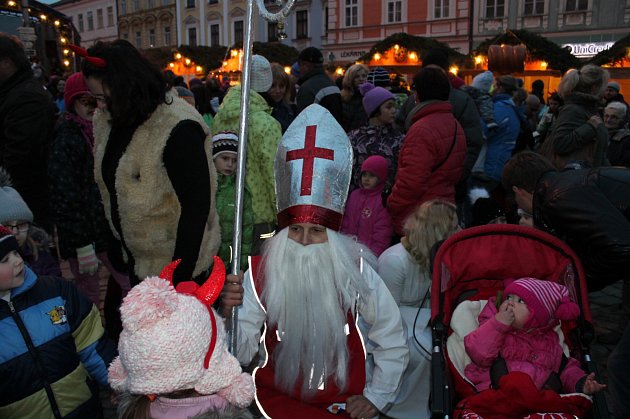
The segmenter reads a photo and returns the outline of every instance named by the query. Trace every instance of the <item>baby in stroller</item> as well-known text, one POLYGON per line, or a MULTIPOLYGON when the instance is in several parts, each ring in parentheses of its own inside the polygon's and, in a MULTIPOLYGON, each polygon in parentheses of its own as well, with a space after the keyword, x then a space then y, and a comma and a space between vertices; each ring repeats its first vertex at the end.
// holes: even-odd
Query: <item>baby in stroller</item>
MULTIPOLYGON (((568 321, 574 320, 579 316, 580 310, 578 305, 570 300, 568 290, 564 285, 532 278, 520 278, 508 284, 502 294, 506 298, 502 301, 501 294, 490 299, 478 317, 479 327, 464 337, 465 350, 472 362, 465 367, 465 375, 475 386, 478 391, 500 387, 501 379, 509 373, 522 372, 529 378, 537 390, 553 390, 558 393, 576 393, 593 394, 602 390, 607 386, 596 382, 594 373, 586 374, 581 368, 577 360, 564 355, 558 334, 555 330, 559 320, 568 321)), ((523 374, 520 379, 528 380, 523 374)))

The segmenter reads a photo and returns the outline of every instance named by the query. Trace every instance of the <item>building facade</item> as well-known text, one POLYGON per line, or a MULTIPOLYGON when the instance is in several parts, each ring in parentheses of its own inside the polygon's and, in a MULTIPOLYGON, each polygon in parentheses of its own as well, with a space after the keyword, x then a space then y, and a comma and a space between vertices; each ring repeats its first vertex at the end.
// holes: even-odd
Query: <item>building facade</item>
POLYGON ((626 0, 483 0, 474 2, 474 20, 473 31, 474 43, 477 44, 507 29, 523 29, 537 33, 560 45, 572 44, 577 45, 586 45, 590 43, 611 43, 628 34, 630 25, 630 1, 626 0))
POLYGON ((214 46, 243 46, 245 18, 247 4, 244 0, 175 0, 178 26, 177 37, 178 44, 214 46))
POLYGON ((328 61, 341 63, 355 60, 369 51, 375 43, 393 34, 403 32, 413 35, 437 39, 466 54, 469 48, 470 1, 454 0, 430 0, 426 1, 406 0, 330 0, 327 5, 328 13, 328 21, 325 39, 324 56, 328 61))
MULTIPOLYGON (((178 26, 177 36, 178 44, 215 46, 219 45, 231 47, 242 48, 245 33, 245 23, 247 2, 243 0, 176 0, 176 10, 178 26)), ((283 31, 287 38, 281 39, 276 23, 266 22, 258 13, 254 16, 253 31, 253 40, 261 42, 270 42, 279 41, 300 49, 311 45, 321 47, 324 36, 325 9, 321 1, 297 0, 295 8, 288 18, 283 31)), ((264 1, 270 12, 278 11, 278 6, 269 1, 264 1)))
POLYGON ((79 33, 81 40, 81 46, 88 47, 92 45, 97 41, 111 41, 117 39, 118 35, 118 18, 116 8, 116 0, 62 0, 49 6, 69 17, 79 33))
POLYGON ((140 49, 147 49, 155 47, 164 47, 177 46, 177 30, 176 7, 174 0, 118 0, 118 27, 119 37, 128 41, 140 49))

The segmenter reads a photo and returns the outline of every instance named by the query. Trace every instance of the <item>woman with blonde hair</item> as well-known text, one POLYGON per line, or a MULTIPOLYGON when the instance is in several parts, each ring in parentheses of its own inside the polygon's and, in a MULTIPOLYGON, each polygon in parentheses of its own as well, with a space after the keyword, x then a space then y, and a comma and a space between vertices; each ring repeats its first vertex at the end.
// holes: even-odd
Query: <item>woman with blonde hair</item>
POLYGON ((459 229, 455 204, 443 200, 435 199, 423 203, 407 218, 404 227, 405 234, 400 243, 391 247, 381 254, 378 260, 378 272, 398 305, 407 331, 407 342, 410 353, 409 365, 402 379, 400 391, 394 405, 387 413, 389 417, 404 418, 429 418, 431 331, 427 326, 430 315, 430 290, 431 286, 430 253, 434 244, 449 237, 459 229))
POLYGON ((408 306, 417 307, 424 306, 429 307, 429 301, 423 301, 423 297, 430 287, 431 280, 430 263, 430 250, 435 243, 448 237, 458 229, 458 219, 455 205, 443 200, 436 199, 425 202, 421 205, 406 219, 404 227, 405 236, 401 239, 401 243, 395 245, 386 250, 378 259, 378 271, 399 306, 408 306))
POLYGON ((348 68, 343 78, 341 91, 343 118, 343 129, 347 132, 360 127, 366 124, 368 118, 362 106, 362 97, 359 86, 367 81, 368 67, 362 64, 354 64, 348 68))
POLYGON ((553 129, 540 152, 548 157, 558 169, 563 169, 568 163, 576 162, 593 167, 605 166, 609 164, 606 156, 608 139, 607 130, 602 119, 602 95, 609 78, 609 72, 601 67, 593 65, 586 65, 579 70, 571 68, 563 77, 558 87, 558 92, 565 103, 559 114, 553 129))

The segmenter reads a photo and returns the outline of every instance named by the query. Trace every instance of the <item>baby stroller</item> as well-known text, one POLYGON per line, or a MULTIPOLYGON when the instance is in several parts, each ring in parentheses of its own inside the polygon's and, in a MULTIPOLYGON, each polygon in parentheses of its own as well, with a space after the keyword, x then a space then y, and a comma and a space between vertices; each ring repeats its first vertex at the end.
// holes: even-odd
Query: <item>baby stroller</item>
MULTIPOLYGON (((581 307, 581 316, 576 322, 563 322, 559 335, 564 337, 565 352, 582 362, 582 367, 587 373, 596 372, 595 362, 590 358, 589 345, 594 337, 584 272, 580 262, 572 250, 560 240, 544 232, 529 227, 496 224, 471 228, 454 234, 439 247, 433 261, 431 300, 431 321, 433 342, 431 411, 434 418, 476 417, 464 414, 456 408, 457 402, 475 394, 477 389, 463 376, 467 356, 463 347, 463 337, 478 326, 476 321, 482 302, 504 288, 503 280, 509 278, 532 277, 561 283, 567 287, 573 300, 581 307)), ((608 411, 603 392, 593 395, 592 416, 598 418, 608 418, 608 411)))

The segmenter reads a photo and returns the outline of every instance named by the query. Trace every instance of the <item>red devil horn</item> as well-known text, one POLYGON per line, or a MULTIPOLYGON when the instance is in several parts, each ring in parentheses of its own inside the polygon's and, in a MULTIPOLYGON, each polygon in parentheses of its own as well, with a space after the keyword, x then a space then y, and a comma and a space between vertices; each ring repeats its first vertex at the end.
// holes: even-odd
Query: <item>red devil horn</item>
POLYGON ((67 46, 76 54, 84 58, 89 62, 95 66, 100 68, 104 68, 108 65, 104 59, 97 57, 89 56, 88 52, 84 48, 71 44, 67 46))
POLYGON ((88 57, 89 55, 86 49, 83 48, 79 46, 70 44, 70 45, 67 46, 76 54, 82 57, 88 57))
POLYGON ((181 261, 181 259, 178 259, 173 261, 164 267, 161 272, 159 276, 159 277, 168 281, 171 285, 173 284, 172 279, 175 270, 181 261))
POLYGON ((226 275, 225 265, 218 256, 214 256, 214 263, 212 271, 205 283, 195 292, 196 297, 205 304, 211 306, 217 299, 223 287, 225 281, 226 275))

